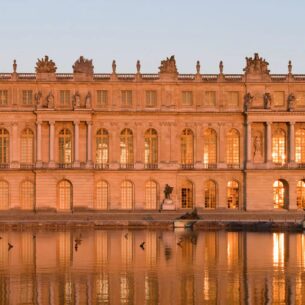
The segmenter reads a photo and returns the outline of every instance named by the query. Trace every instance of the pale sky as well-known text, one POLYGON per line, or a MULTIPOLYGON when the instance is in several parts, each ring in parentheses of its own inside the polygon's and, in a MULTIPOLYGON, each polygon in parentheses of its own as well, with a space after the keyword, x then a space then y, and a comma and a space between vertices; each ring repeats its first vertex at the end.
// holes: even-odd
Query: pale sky
POLYGON ((118 73, 135 73, 136 59, 141 60, 142 72, 157 73, 162 58, 175 54, 178 70, 182 73, 194 73, 196 61, 200 60, 203 73, 218 73, 218 62, 224 60, 224 73, 241 73, 245 63, 245 57, 257 52, 269 62, 272 73, 286 73, 288 60, 292 59, 294 73, 305 73, 305 0, 298 0, 176 0, 0 0, 0 72, 12 72, 12 62, 16 57, 19 72, 34 72, 35 62, 46 54, 55 61, 58 68, 57 72, 72 72, 72 65, 80 55, 93 60, 96 72, 105 73, 111 71, 111 61, 116 58, 118 73))

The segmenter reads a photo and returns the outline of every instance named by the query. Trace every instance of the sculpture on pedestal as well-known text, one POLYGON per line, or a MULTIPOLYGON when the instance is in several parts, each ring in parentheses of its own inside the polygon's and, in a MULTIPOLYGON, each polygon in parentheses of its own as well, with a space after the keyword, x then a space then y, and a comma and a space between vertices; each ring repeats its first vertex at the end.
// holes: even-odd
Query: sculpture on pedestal
POLYGON ((92 60, 87 59, 82 56, 80 56, 80 58, 76 61, 72 67, 74 73, 84 73, 89 75, 93 74, 94 70, 93 72, 94 67, 92 63, 92 60))
POLYGON ((54 108, 54 97, 51 91, 46 98, 47 103, 46 107, 47 105, 47 108, 51 109, 54 108))
POLYGON ((49 58, 46 54, 45 57, 41 59, 38 59, 35 69, 36 73, 55 73, 57 69, 57 68, 54 62, 51 60, 49 58))
POLYGON ((250 109, 252 101, 254 97, 249 93, 247 93, 244 97, 244 107, 245 111, 248 111, 250 109))
POLYGON ((271 94, 269 93, 265 93, 263 97, 264 103, 264 108, 266 109, 270 109, 271 107, 271 99, 272 101, 271 94))
POLYGON ((161 66, 159 67, 160 73, 178 73, 176 65, 176 63, 174 55, 172 55, 169 59, 167 56, 166 60, 162 60, 161 62, 161 66))
POLYGON ((294 94, 293 93, 289 94, 287 101, 288 99, 288 109, 289 111, 293 111, 295 108, 296 98, 294 94))
POLYGON ((89 91, 85 99, 85 108, 89 109, 89 108, 93 107, 91 105, 91 94, 89 91))
POLYGON ((74 96, 73 99, 74 108, 80 108, 81 106, 80 95, 78 91, 77 91, 74 96))

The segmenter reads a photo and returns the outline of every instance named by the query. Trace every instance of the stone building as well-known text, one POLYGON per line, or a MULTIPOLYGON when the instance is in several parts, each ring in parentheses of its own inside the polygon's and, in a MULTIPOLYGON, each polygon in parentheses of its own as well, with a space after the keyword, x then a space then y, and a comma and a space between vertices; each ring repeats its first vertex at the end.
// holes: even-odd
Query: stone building
POLYGON ((293 74, 290 61, 287 74, 270 74, 267 62, 256 53, 253 58, 246 58, 246 66, 243 74, 223 74, 223 62, 219 63, 219 74, 201 74, 199 60, 194 74, 178 74, 174 56, 162 61, 158 74, 143 74, 138 60, 135 74, 119 74, 116 70, 116 61, 112 62, 112 73, 106 74, 94 73, 92 61, 81 57, 73 64, 73 73, 56 73, 56 64, 46 56, 36 63, 36 73, 18 73, 16 60, 13 65, 13 73, 0 73, 0 209, 53 210, 158 210, 164 198, 164 188, 166 184, 173 188, 166 208, 184 209, 196 207, 206 209, 273 210, 302 210, 305 206, 305 75, 293 74))

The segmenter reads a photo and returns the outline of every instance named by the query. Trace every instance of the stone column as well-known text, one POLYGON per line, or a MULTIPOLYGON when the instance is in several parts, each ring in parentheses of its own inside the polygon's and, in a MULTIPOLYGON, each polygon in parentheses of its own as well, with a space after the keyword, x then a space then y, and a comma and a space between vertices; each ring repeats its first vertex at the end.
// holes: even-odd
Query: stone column
POLYGON ((90 121, 85 122, 87 123, 87 166, 90 167, 92 166, 92 122, 90 121))
POLYGON ((53 121, 49 121, 50 130, 49 141, 49 167, 55 167, 54 154, 54 143, 55 139, 54 135, 55 131, 55 122, 53 121))
POLYGON ((36 124, 36 134, 37 138, 36 149, 36 167, 40 167, 42 166, 41 149, 41 127, 42 123, 41 121, 37 121, 36 124))
POLYGON ((72 122, 74 123, 74 160, 73 165, 74 167, 78 167, 80 166, 79 155, 79 123, 81 122, 77 121, 72 122))
POLYGON ((137 169, 143 169, 144 167, 144 144, 143 146, 144 139, 144 135, 143 128, 141 123, 136 123, 135 133, 134 138, 134 168, 137 169))
POLYGON ((217 168, 225 168, 227 167, 226 162, 226 146, 225 127, 225 123, 219 123, 219 129, 218 144, 217 149, 219 153, 217 168))
POLYGON ((290 122, 289 135, 289 162, 292 164, 296 163, 295 162, 295 122, 290 122))
POLYGON ((198 124, 197 123, 196 128, 195 143, 194 148, 195 168, 198 169, 202 169, 203 167, 203 157, 202 159, 203 153, 203 134, 201 126, 198 124))
POLYGON ((249 165, 251 163, 252 159, 252 144, 251 127, 251 122, 247 122, 247 149, 246 147, 247 155, 247 165, 249 165))
POLYGON ((111 127, 109 143, 109 151, 110 153, 109 158, 110 162, 109 167, 111 169, 119 169, 120 159, 120 127, 116 124, 118 123, 111 123, 111 127))
POLYGON ((272 123, 270 122, 266 122, 267 130, 267 164, 269 164, 269 166, 272 162, 272 129, 271 131, 272 123))
POLYGON ((18 124, 16 123, 12 123, 12 135, 10 149, 10 160, 9 160, 11 169, 12 168, 19 168, 20 165, 19 162, 18 154, 20 150, 18 148, 18 144, 17 140, 18 136, 17 137, 18 129, 18 124))

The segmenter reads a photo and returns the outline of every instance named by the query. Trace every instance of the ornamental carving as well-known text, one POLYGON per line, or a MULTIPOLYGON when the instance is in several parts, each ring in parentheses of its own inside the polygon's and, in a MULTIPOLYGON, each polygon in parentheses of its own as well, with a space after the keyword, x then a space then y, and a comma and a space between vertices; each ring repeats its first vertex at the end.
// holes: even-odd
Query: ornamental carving
POLYGON ((295 109, 296 99, 295 95, 292 93, 290 93, 287 100, 288 100, 288 109, 289 111, 293 111, 295 109))
POLYGON ((35 67, 36 73, 55 73, 57 69, 56 65, 55 64, 52 60, 51 61, 47 55, 43 58, 38 60, 35 67))
POLYGON ((169 59, 167 56, 166 60, 162 60, 161 62, 161 66, 159 67, 160 73, 173 73, 177 74, 178 73, 176 65, 176 63, 174 55, 172 55, 169 59))
POLYGON ((253 58, 251 57, 246 57, 246 67, 242 70, 247 74, 262 74, 269 75, 270 70, 268 70, 268 66, 269 64, 266 60, 261 57, 260 58, 258 53, 255 53, 253 58))
POLYGON ((72 67, 74 73, 79 73, 92 74, 94 73, 93 68, 94 70, 94 67, 92 63, 92 60, 87 59, 82 56, 80 56, 80 58, 76 61, 72 67))
POLYGON ((264 103, 264 107, 265 109, 269 109, 271 108, 271 104, 272 98, 270 93, 265 93, 263 97, 264 103))

